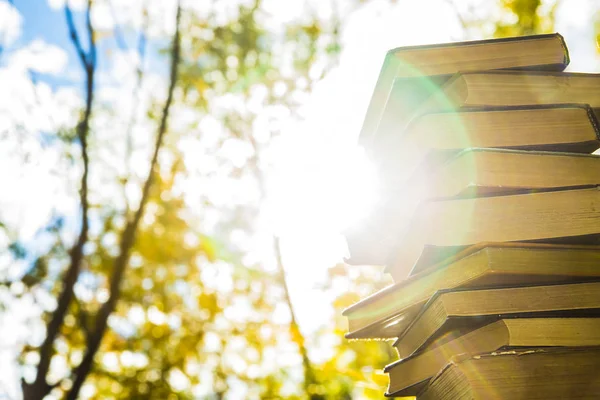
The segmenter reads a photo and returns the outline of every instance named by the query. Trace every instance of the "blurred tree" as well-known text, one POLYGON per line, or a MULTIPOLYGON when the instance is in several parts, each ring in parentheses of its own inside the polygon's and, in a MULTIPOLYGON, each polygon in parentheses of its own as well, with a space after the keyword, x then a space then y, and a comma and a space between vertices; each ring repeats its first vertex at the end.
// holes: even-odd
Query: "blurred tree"
MULTIPOLYGON (((264 184, 264 155, 271 140, 280 134, 280 127, 257 133, 255 124, 271 124, 283 110, 292 113, 333 62, 338 51, 339 16, 321 18, 315 12, 267 30, 270 10, 259 1, 232 6, 188 7, 183 16, 178 5, 171 48, 162 54, 170 59, 170 76, 163 95, 156 93, 144 100, 148 48, 159 45, 160 40, 148 41, 149 32, 164 23, 164 15, 153 15, 150 3, 140 9, 142 23, 135 34, 137 67, 130 93, 133 104, 130 116, 109 102, 97 81, 99 66, 98 47, 113 39, 123 52, 129 52, 132 33, 118 23, 112 31, 94 28, 94 9, 115 7, 108 1, 89 1, 83 12, 85 35, 78 31, 75 19, 82 15, 65 6, 66 23, 84 74, 84 104, 74 134, 67 127, 58 133, 64 155, 81 168, 79 199, 82 219, 78 222, 57 214, 43 232, 48 248, 21 279, 4 282, 20 297, 43 292, 56 298, 57 304, 46 307, 44 340, 29 338, 21 357, 24 374, 22 386, 25 400, 42 398, 47 394, 72 399, 82 396, 137 398, 192 398, 215 392, 217 399, 244 386, 252 396, 279 396, 321 398, 328 397, 308 355, 306 340, 295 317, 277 237, 271 238, 270 260, 243 261, 248 252, 230 244, 232 230, 253 236, 266 192, 264 184), (205 208, 225 215, 208 236, 202 233, 202 219, 190 212, 181 194, 181 181, 192 179, 181 144, 188 140, 205 140, 197 121, 214 121, 222 133, 213 145, 217 163, 233 183, 242 187, 248 180, 259 189, 233 204, 215 204, 208 191, 197 199, 205 208), (151 155, 146 173, 133 163, 140 126, 147 128, 155 124, 157 131, 155 143, 140 152, 151 155), (300 377, 278 367, 282 360, 271 358, 291 342, 300 356, 303 373, 300 377), (246 143, 251 151, 245 163, 236 162, 224 149, 246 143), (289 323, 273 322, 273 314, 280 303, 288 305, 289 323), (106 134, 104 122, 124 128, 119 138, 106 134), (72 248, 64 238, 76 225, 80 231, 72 248), (247 109, 244 105, 256 100, 257 93, 264 113, 247 109), (176 128, 166 128, 171 113, 179 116, 176 128), (117 142, 125 148, 107 156, 117 142), (303 382, 300 393, 293 383, 303 382)), ((24 260, 37 252, 15 241, 9 247, 13 256, 24 260)))
MULTIPOLYGON (((256 232, 262 207, 267 194, 264 174, 268 161, 264 155, 275 138, 282 134, 281 129, 271 122, 277 120, 276 113, 282 110, 293 115, 301 104, 301 96, 311 91, 313 83, 322 78, 339 50, 338 36, 340 20, 334 9, 331 20, 320 18, 315 14, 290 24, 281 25, 274 30, 267 30, 258 23, 268 17, 268 11, 262 1, 258 0, 247 6, 241 5, 226 24, 214 26, 218 15, 211 15, 192 20, 190 50, 182 77, 185 98, 190 106, 207 111, 209 115, 216 116, 225 135, 214 148, 216 153, 226 142, 249 146, 249 154, 245 163, 230 166, 231 176, 239 181, 249 179, 253 180, 258 190, 255 198, 247 197, 236 209, 245 216, 246 225, 237 220, 234 226, 245 231, 250 237, 256 232), (228 105, 220 105, 220 100, 225 96, 236 100, 228 105), (261 112, 249 110, 245 105, 256 103, 261 112), (205 37, 212 29, 214 40, 207 42, 205 37), (257 132, 256 126, 265 126, 257 132)), ((289 309, 290 320, 287 332, 278 333, 279 337, 287 337, 297 346, 303 365, 303 395, 314 399, 323 398, 325 394, 317 381, 315 370, 309 357, 305 338, 298 324, 286 279, 279 239, 273 235, 271 252, 276 271, 267 274, 268 286, 282 289, 280 298, 270 299, 284 302, 289 309)), ((265 267, 254 265, 248 268, 259 271, 265 267)), ((231 164, 231 159, 227 157, 220 162, 231 164)), ((259 263, 270 263, 263 259, 259 263)))
POLYGON ((595 20, 594 25, 594 29, 595 39, 596 49, 600 54, 600 9, 595 12, 594 16, 595 20))
POLYGON ((500 37, 519 36, 553 32, 554 28, 555 12, 560 0, 556 0, 552 2, 546 2, 542 8, 542 0, 502 0, 501 5, 506 13, 508 22, 502 21, 496 21, 495 37, 500 37))
POLYGON ((456 15, 464 30, 465 40, 484 37, 506 37, 549 33, 554 32, 555 14, 562 0, 551 0, 547 1, 535 0, 501 0, 494 2, 479 0, 460 1, 454 0, 446 0, 444 1, 454 9, 456 15))
MULTIPOLYGON (((23 399, 42 399, 55 387, 64 390, 66 399, 76 399, 93 366, 94 360, 106 333, 110 316, 115 310, 120 298, 124 275, 128 265, 141 221, 158 173, 158 159, 167 129, 167 123, 177 77, 177 71, 180 55, 180 6, 177 5, 175 31, 171 53, 171 65, 166 99, 160 115, 154 148, 137 207, 130 215, 124 214, 124 226, 122 231, 101 233, 120 237, 113 253, 101 252, 86 258, 83 247, 90 247, 90 207, 103 207, 90 201, 89 192, 90 152, 89 146, 91 122, 95 90, 94 80, 97 66, 97 39, 91 18, 92 0, 88 0, 85 15, 85 22, 87 33, 87 50, 84 48, 69 5, 65 4, 65 14, 70 36, 85 73, 85 106, 76 129, 76 138, 80 147, 83 168, 80 190, 81 226, 77 240, 68 252, 69 258, 64 276, 57 283, 57 306, 47 317, 45 338, 37 350, 38 360, 35 377, 32 381, 22 380, 23 399), (89 272, 102 281, 94 289, 103 296, 90 304, 82 304, 81 299, 74 297, 77 281, 89 272), (47 375, 55 359, 68 360, 65 377, 49 384, 47 375), (55 347, 55 342, 65 340, 65 355, 55 347), (77 320, 69 311, 75 308, 77 320), (79 328, 74 331, 75 320, 79 322, 79 328), (72 356, 75 350, 78 355, 74 361, 72 356), (92 260, 98 261, 101 266, 95 266, 92 260)), ((104 225, 110 226, 114 211, 110 210, 104 225)))

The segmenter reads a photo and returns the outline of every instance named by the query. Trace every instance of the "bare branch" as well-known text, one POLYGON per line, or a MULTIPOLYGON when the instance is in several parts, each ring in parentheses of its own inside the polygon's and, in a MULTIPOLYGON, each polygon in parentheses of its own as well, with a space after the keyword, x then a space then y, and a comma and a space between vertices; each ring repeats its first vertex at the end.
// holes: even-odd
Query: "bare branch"
POLYGON ((88 217, 89 204, 88 199, 88 177, 89 173, 88 138, 93 101, 94 76, 96 67, 95 58, 96 48, 94 40, 94 30, 90 20, 90 10, 92 2, 89 0, 87 11, 87 27, 89 38, 89 57, 82 48, 78 33, 74 25, 72 13, 67 2, 65 6, 65 15, 71 39, 78 53, 86 74, 86 102, 85 109, 76 128, 81 150, 83 169, 80 186, 80 200, 82 212, 81 226, 77 241, 70 252, 70 262, 64 277, 62 290, 58 298, 57 307, 54 311, 46 327, 46 336, 39 350, 40 357, 35 380, 30 384, 22 380, 23 395, 25 400, 42 398, 52 390, 52 386, 47 384, 46 379, 52 357, 54 342, 58 335, 74 293, 74 286, 80 271, 83 258, 83 248, 88 239, 89 222, 88 217))
MULTIPOLYGON (((284 290, 285 301, 290 313, 290 330, 294 340, 298 346, 302 360, 304 376, 303 384, 306 395, 309 396, 309 386, 316 381, 313 367, 309 357, 307 348, 305 342, 305 338, 300 329, 291 297, 286 277, 285 268, 281 252, 280 239, 275 235, 273 235, 273 248, 277 269, 278 279, 284 290)), ((250 161, 256 177, 262 199, 266 196, 267 192, 265 182, 265 177, 263 172, 259 166, 259 160, 260 148, 253 136, 250 133, 247 138, 253 148, 254 154, 250 161)))
POLYGON ((304 390, 307 395, 310 393, 309 386, 315 382, 315 374, 310 360, 305 342, 305 338, 301 331, 298 323, 286 278, 282 255, 281 254, 281 247, 279 237, 274 236, 273 241, 273 245, 279 274, 279 278, 284 289, 285 299, 290 311, 291 320, 290 327, 293 338, 297 345, 298 345, 302 361, 304 373, 304 390))
POLYGON ((170 74, 170 81, 166 100, 158 129, 154 150, 151 161, 148 175, 143 187, 140 203, 132 219, 128 221, 121 238, 119 254, 115 260, 112 276, 110 278, 110 295, 108 300, 102 305, 97 314, 94 328, 85 354, 81 363, 75 370, 73 386, 66 396, 66 400, 76 400, 83 384, 92 367, 93 359, 98 350, 107 328, 108 317, 114 310, 119 299, 122 280, 128 263, 138 227, 145 210, 158 169, 158 156, 163 145, 164 137, 166 133, 169 114, 177 79, 177 72, 180 56, 180 27, 181 5, 178 1, 176 16, 176 28, 173 40, 170 74))
POLYGON ((68 27, 70 38, 73 43, 78 54, 81 62, 85 66, 89 65, 88 64, 87 56, 83 48, 76 28, 74 23, 73 16, 71 9, 67 0, 65 3, 65 15, 68 27))
POLYGON ((88 59, 88 68, 96 65, 96 54, 95 37, 95 32, 92 25, 91 18, 91 9, 93 0, 88 0, 87 8, 86 13, 86 24, 88 35, 89 56, 88 59))

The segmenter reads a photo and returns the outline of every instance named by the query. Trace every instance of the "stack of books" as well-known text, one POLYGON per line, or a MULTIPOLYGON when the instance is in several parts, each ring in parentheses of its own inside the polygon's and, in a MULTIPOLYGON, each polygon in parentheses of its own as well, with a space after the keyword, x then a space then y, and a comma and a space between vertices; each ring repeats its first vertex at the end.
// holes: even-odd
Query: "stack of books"
POLYGON ((591 154, 600 147, 600 74, 564 73, 569 60, 566 44, 559 34, 401 48, 388 52, 361 131, 361 142, 379 169, 381 203, 361 227, 347 233, 351 264, 382 264, 396 282, 343 311, 349 322, 348 339, 393 339, 399 359, 384 368, 390 379, 387 397, 415 396, 426 399, 600 398, 600 156, 591 154))

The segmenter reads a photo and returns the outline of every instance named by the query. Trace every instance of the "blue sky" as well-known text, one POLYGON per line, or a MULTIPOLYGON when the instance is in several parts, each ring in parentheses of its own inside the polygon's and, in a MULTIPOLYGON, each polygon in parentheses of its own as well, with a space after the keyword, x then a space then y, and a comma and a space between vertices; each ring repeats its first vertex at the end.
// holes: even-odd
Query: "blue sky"
POLYGON ((44 38, 44 40, 62 47, 68 43, 68 35, 65 22, 64 13, 61 11, 52 9, 46 0, 14 0, 14 5, 23 17, 23 33, 20 41, 25 42, 38 38, 44 38))
MULTIPOLYGON (((20 38, 10 47, 17 49, 35 40, 43 40, 45 43, 58 46, 68 54, 68 63, 66 73, 48 75, 36 73, 34 77, 47 83, 54 88, 61 85, 83 85, 79 57, 69 36, 64 9, 63 7, 52 8, 49 0, 14 0, 13 4, 22 16, 22 32, 20 38)), ((159 73, 166 73, 167 64, 158 54, 159 50, 169 45, 164 40, 150 39, 146 43, 146 70, 159 73)), ((114 36, 108 35, 97 42, 98 62, 97 69, 101 71, 108 69, 112 61, 109 53, 119 48, 114 36)), ((75 23, 83 47, 86 51, 88 40, 85 22, 85 13, 73 6, 72 9, 75 23)), ((123 36, 129 50, 137 50, 137 32, 123 28, 119 30, 123 36)))
MULTIPOLYGON (((77 60, 77 55, 69 37, 64 11, 61 9, 56 10, 50 7, 46 0, 14 0, 14 5, 23 17, 22 22, 22 34, 20 38, 12 47, 18 48, 34 40, 39 39, 62 48, 68 54, 69 66, 73 65, 77 60)), ((52 86, 71 83, 67 80, 56 75, 52 76, 48 75, 38 75, 37 77, 48 83, 52 86)), ((76 23, 78 27, 83 27, 83 13, 79 12, 74 13, 76 23)))

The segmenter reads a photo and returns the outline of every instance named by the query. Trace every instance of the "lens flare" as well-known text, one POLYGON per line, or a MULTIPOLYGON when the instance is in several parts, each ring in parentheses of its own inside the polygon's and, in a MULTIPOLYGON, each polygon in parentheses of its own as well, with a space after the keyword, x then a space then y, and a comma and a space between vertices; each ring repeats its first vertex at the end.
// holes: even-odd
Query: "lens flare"
POLYGON ((342 145, 331 143, 322 143, 317 146, 296 142, 287 145, 271 174, 269 175, 267 209, 269 223, 273 232, 278 235, 315 235, 315 230, 320 234, 326 233, 340 234, 346 227, 357 223, 368 215, 370 210, 376 205, 378 195, 377 178, 375 169, 362 149, 355 145, 342 145))

